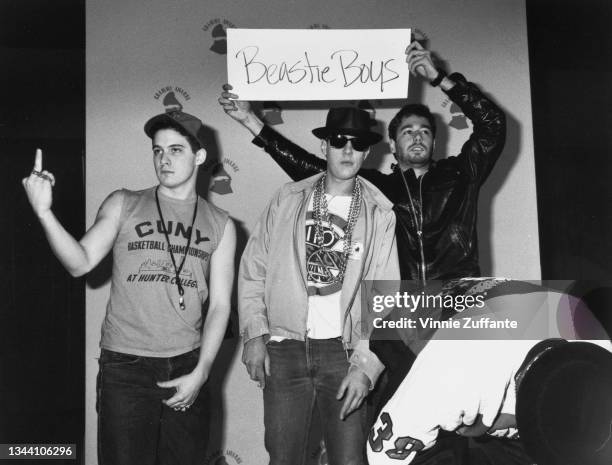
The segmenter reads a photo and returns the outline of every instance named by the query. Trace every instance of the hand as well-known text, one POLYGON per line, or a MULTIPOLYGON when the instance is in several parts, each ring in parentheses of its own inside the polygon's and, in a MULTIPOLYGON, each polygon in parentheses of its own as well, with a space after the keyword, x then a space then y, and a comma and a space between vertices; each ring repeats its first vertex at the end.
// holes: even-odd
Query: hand
POLYGON ((464 424, 455 430, 456 433, 463 436, 472 437, 477 437, 483 435, 488 431, 492 431, 505 430, 516 427, 516 418, 514 414, 500 413, 494 421, 492 426, 485 425, 482 421, 482 414, 478 414, 474 423, 470 425, 464 424))
POLYGON ((433 63, 430 52, 424 49, 418 41, 413 41, 406 49, 406 62, 408 63, 410 72, 416 76, 420 76, 430 81, 434 80, 438 76, 438 72, 433 63))
POLYGON ((347 416, 359 407, 369 392, 370 381, 366 374, 362 372, 358 367, 351 366, 347 374, 341 384, 335 399, 340 400, 344 397, 344 401, 340 413, 340 420, 344 420, 347 416))
POLYGON ((157 385, 162 388, 175 388, 176 390, 175 394, 168 399, 161 401, 166 405, 176 411, 180 410, 184 411, 190 407, 195 401, 202 387, 208 378, 207 374, 203 376, 195 370, 188 374, 168 381, 157 382, 157 385))
POLYGON ((55 179, 52 173, 42 169, 42 151, 38 148, 36 151, 33 169, 30 175, 22 179, 22 183, 25 189, 29 201, 33 209, 37 216, 41 217, 50 210, 52 203, 52 188, 55 183, 55 179))
POLYGON ((248 119, 254 117, 254 112, 253 112, 249 101, 238 100, 238 94, 228 92, 234 88, 229 84, 223 84, 223 91, 218 101, 221 106, 226 113, 235 120, 244 124, 248 119))
POLYGON ((265 388, 265 376, 270 376, 270 361, 263 335, 246 341, 243 352, 242 361, 246 365, 249 375, 252 380, 257 381, 260 388, 265 388))

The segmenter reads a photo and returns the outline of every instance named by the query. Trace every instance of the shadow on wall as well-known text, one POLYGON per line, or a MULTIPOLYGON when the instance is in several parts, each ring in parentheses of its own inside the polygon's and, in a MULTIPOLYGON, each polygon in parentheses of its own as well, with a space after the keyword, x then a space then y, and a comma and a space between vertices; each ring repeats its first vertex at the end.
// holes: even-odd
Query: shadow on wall
POLYGON ((207 153, 206 160, 201 166, 199 170, 196 188, 198 195, 203 198, 208 199, 209 197, 209 189, 214 178, 218 173, 213 169, 221 163, 222 158, 219 147, 217 131, 208 126, 204 125, 203 132, 204 142, 207 153))
POLYGON ((86 280, 89 287, 93 289, 98 289, 104 286, 110 281, 112 272, 113 256, 111 251, 95 268, 88 273, 86 280))
MULTIPOLYGON (((482 276, 491 276, 494 265, 493 258, 492 243, 493 199, 498 193, 519 156, 522 139, 521 124, 502 107, 506 115, 507 131, 505 148, 488 178, 482 187, 480 192, 478 214, 479 259, 482 276)), ((525 276, 526 280, 534 277, 525 276)), ((515 245, 521 248, 521 243, 515 245)), ((502 106, 496 101, 498 105, 502 106)))
POLYGON ((229 370, 236 363, 235 358, 242 355, 242 347, 239 330, 237 308, 237 273, 241 257, 248 240, 247 230, 241 221, 233 219, 236 229, 237 239, 236 243, 235 266, 236 273, 232 293, 232 307, 230 318, 225 337, 214 363, 208 381, 210 409, 209 432, 208 448, 209 452, 220 451, 224 443, 223 431, 225 431, 224 425, 226 421, 225 401, 223 393, 228 391, 225 384, 229 370))

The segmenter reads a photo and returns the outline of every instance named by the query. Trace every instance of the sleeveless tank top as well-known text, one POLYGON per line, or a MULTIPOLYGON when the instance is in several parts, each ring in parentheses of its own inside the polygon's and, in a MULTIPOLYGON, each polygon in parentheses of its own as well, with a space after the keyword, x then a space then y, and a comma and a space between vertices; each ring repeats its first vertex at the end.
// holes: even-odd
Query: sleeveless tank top
POLYGON ((122 190, 123 200, 119 232, 113 247, 113 264, 110 296, 102 329, 101 347, 109 350, 142 356, 159 357, 172 357, 192 350, 200 346, 204 307, 208 297, 207 281, 211 256, 222 238, 228 214, 200 197, 184 201, 173 199, 158 193, 165 225, 177 267, 182 262, 189 235, 195 201, 199 202, 191 242, 180 277, 184 292, 185 310, 181 310, 175 272, 155 202, 155 187, 139 191, 122 190))

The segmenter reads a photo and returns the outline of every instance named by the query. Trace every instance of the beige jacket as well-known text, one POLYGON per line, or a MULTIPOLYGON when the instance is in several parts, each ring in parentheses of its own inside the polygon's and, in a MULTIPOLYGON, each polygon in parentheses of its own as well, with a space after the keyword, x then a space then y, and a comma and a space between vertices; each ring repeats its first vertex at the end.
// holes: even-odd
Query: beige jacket
MULTIPOLYGON (((323 175, 319 174, 301 181, 287 184, 277 192, 268 205, 251 235, 241 259, 238 284, 240 331, 244 342, 262 335, 279 336, 299 340, 305 340, 308 305, 305 242, 305 220, 310 196, 313 191, 315 182, 323 175)), ((378 359, 369 349, 368 335, 362 332, 362 307, 361 296, 362 280, 390 280, 399 281, 400 277, 395 237, 395 218, 391 202, 371 183, 360 177, 362 185, 362 203, 358 220, 352 238, 363 243, 361 259, 351 259, 347 265, 341 295, 341 305, 344 310, 342 339, 347 349, 354 349, 349 362, 361 369, 369 378, 373 386, 384 367, 378 359)))

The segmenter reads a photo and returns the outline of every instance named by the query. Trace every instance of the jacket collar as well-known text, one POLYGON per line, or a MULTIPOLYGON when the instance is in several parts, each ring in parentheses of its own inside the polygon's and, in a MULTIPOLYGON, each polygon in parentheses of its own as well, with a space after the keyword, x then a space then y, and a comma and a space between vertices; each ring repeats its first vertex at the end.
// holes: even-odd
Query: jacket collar
MULTIPOLYGON (((392 210, 393 205, 382 192, 369 181, 360 176, 357 176, 361 182, 362 188, 362 194, 367 202, 375 204, 385 210, 392 210)), ((318 173, 318 174, 302 180, 287 185, 288 190, 293 193, 299 193, 303 192, 309 194, 313 191, 315 183, 322 177, 324 173, 318 173)))

